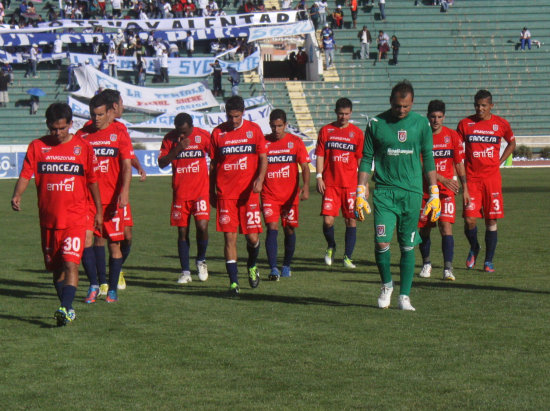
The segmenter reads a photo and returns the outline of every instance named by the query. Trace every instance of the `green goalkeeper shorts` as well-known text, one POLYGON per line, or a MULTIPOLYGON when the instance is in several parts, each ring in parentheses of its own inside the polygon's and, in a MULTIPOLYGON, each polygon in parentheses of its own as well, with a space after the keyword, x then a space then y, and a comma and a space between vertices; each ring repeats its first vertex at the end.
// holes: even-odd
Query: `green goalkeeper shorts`
POLYGON ((389 243, 391 241, 395 227, 397 226, 398 241, 401 247, 413 247, 421 242, 420 236, 418 232, 419 211, 422 201, 422 194, 415 193, 397 188, 375 188, 373 198, 374 211, 375 243, 389 243))

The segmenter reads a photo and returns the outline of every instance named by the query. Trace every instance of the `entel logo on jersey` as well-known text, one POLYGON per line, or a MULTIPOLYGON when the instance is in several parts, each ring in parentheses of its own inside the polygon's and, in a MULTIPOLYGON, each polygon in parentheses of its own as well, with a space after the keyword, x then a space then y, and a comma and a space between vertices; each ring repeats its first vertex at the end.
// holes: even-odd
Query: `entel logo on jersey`
POLYGON ((104 173, 108 173, 109 167, 109 159, 107 159, 99 162, 98 168, 100 172, 104 173))
POLYGON ((269 172, 266 176, 270 179, 290 178, 290 165, 288 165, 284 167, 277 171, 269 172))
POLYGON ((247 157, 240 159, 236 162, 234 163, 224 164, 224 170, 227 171, 233 171, 246 170, 247 168, 247 157))
POLYGON ((407 131, 405 130, 399 130, 398 133, 398 140, 401 142, 405 142, 407 139, 407 131))
POLYGON ((475 151, 472 153, 474 158, 493 158, 495 154, 494 146, 493 148, 492 146, 485 149, 486 150, 479 151, 475 151))
POLYGON ((199 165, 200 161, 198 160, 192 163, 191 162, 188 166, 182 167, 178 167, 176 168, 176 172, 177 174, 194 173, 199 173, 200 169, 199 165))
POLYGON ((350 163, 349 162, 350 153, 348 152, 344 153, 340 154, 342 155, 336 155, 332 156, 332 160, 336 162, 346 163, 350 163))
POLYGON ((69 192, 73 192, 74 190, 74 185, 75 177, 73 176, 74 177, 67 178, 62 181, 63 182, 55 183, 48 183, 46 187, 48 192, 49 191, 56 192, 62 191, 69 192))
POLYGON ((439 162, 437 163, 436 164, 436 168, 437 172, 445 172, 446 170, 446 162, 439 162))

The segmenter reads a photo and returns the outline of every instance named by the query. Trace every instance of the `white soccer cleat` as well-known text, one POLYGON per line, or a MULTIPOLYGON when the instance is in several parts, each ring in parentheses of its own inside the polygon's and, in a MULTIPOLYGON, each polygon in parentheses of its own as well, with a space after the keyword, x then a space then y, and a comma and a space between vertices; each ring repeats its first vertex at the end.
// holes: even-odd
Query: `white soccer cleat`
POLYGON ((334 257, 333 255, 335 250, 333 249, 335 248, 328 248, 326 249, 325 260, 325 264, 328 266, 332 266, 334 257))
POLYGON ((400 310, 411 311, 415 311, 415 308, 411 305, 409 296, 405 295, 400 295, 399 298, 398 303, 398 307, 400 310))
POLYGON ((382 286, 380 295, 378 299, 378 307, 384 309, 389 307, 390 306, 392 291, 393 293, 393 287, 389 288, 391 287, 382 286))
POLYGON ((429 264, 424 264, 422 269, 420 273, 419 274, 420 277, 425 278, 430 278, 432 269, 432 265, 428 263, 429 264))
POLYGON ((182 272, 177 282, 180 284, 184 284, 192 282, 192 280, 191 275, 189 271, 182 271, 182 272))
POLYGON ((201 282, 207 281, 208 277, 208 273, 207 264, 206 265, 205 261, 197 261, 197 263, 198 277, 201 282))
POLYGON ((453 273, 452 269, 444 269, 443 280, 450 281, 455 281, 455 277, 453 273))

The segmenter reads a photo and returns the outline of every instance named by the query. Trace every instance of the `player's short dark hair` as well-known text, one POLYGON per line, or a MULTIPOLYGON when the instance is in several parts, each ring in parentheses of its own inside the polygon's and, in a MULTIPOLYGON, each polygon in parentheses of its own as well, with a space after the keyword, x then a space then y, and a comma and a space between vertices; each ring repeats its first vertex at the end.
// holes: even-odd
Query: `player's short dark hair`
POLYGON ((428 109, 427 113, 428 115, 434 112, 441 112, 445 115, 445 103, 441 100, 431 100, 428 105, 428 109))
POLYGON ((225 111, 227 112, 235 110, 242 112, 244 112, 245 106, 243 98, 240 96, 236 95, 231 97, 226 101, 225 107, 225 111))
POLYGON ((193 121, 192 116, 187 113, 183 112, 178 114, 177 114, 174 120, 174 124, 177 129, 185 124, 186 124, 191 127, 193 127, 193 121))
POLYGON ((112 109, 113 108, 113 104, 103 93, 99 93, 93 97, 92 98, 89 103, 89 108, 91 113, 94 109, 104 105, 106 106, 106 110, 112 109))
POLYGON ((280 109, 274 109, 270 114, 270 122, 280 119, 285 123, 287 122, 287 118, 286 113, 284 110, 280 109))
POLYGON ((118 90, 110 89, 105 89, 99 94, 104 94, 105 98, 110 102, 113 104, 118 104, 121 98, 121 94, 118 90))
POLYGON ((407 80, 403 80, 395 85, 392 89, 391 93, 390 100, 393 100, 396 95, 399 95, 400 98, 404 98, 406 95, 410 94, 414 101, 414 90, 412 84, 407 80))
POLYGON ((335 106, 335 111, 337 111, 342 108, 350 108, 351 110, 353 109, 353 105, 351 101, 347 98, 343 97, 337 100, 335 106))
POLYGON ((45 113, 46 121, 48 125, 52 124, 58 120, 65 119, 67 123, 71 123, 73 115, 71 107, 67 103, 57 102, 49 105, 45 113))
POLYGON ((488 98, 492 104, 492 95, 488 90, 482 89, 476 93, 476 94, 474 98, 474 102, 476 102, 482 99, 484 99, 488 98))

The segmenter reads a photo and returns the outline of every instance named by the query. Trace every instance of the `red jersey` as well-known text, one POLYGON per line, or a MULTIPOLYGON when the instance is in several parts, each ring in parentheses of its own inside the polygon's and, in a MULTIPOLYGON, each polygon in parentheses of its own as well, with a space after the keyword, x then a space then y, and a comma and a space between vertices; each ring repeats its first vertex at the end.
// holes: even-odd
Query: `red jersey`
POLYGON ((20 177, 30 180, 34 174, 37 191, 40 225, 45 228, 62 229, 85 225, 87 220, 87 205, 88 185, 97 182, 96 170, 97 162, 92 146, 78 136, 73 136, 71 140, 62 144, 52 145, 48 143, 50 136, 45 136, 30 142, 20 175, 20 177))
POLYGON ((316 155, 320 157, 324 157, 323 179, 326 186, 347 187, 355 187, 357 184, 357 177, 358 163, 362 156, 364 140, 364 134, 358 127, 350 123, 347 127, 339 128, 333 123, 323 126, 319 133, 316 149, 316 155))
POLYGON ((457 130, 464 142, 465 146, 465 165, 468 178, 486 178, 496 173, 500 173, 499 169, 500 165, 500 149, 502 137, 508 142, 514 141, 515 137, 507 120, 493 114, 489 120, 479 120, 475 114, 460 121, 458 125, 457 130))
POLYGON ((237 199, 247 197, 252 190, 253 183, 257 175, 260 154, 266 153, 264 136, 259 125, 245 119, 238 129, 231 129, 228 123, 222 123, 213 130, 211 138, 211 157, 216 163, 216 191, 219 199, 237 199))
POLYGON ((118 195, 122 186, 122 160, 130 159, 134 158, 134 154, 133 147, 127 132, 120 127, 121 123, 113 122, 106 128, 102 130, 97 130, 93 124, 86 125, 75 133, 90 143, 94 149, 99 165, 98 179, 101 196, 101 200, 104 205, 116 203, 118 195))
MULTIPOLYGON (((172 186, 174 193, 174 200, 186 201, 190 200, 194 200, 209 193, 209 181, 206 157, 210 149, 210 135, 207 131, 197 127, 193 127, 192 133, 189 137, 190 143, 186 149, 180 152, 176 158, 171 162, 172 168, 172 186)), ((179 132, 173 130, 166 134, 162 142, 159 158, 166 156, 178 143, 179 132)))
POLYGON ((278 141, 273 135, 266 135, 266 145, 268 164, 266 176, 262 192, 262 197, 264 196, 284 202, 297 196, 299 189, 299 172, 298 165, 311 162, 309 156, 303 141, 297 136, 288 133, 278 141))

